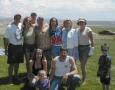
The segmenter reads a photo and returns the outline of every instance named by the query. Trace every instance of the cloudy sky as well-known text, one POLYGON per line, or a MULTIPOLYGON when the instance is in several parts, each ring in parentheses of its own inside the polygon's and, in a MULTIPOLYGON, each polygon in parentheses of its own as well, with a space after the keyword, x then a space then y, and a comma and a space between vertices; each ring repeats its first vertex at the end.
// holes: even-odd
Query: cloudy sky
POLYGON ((80 17, 83 17, 89 20, 115 20, 115 0, 0 0, 0 17, 11 17, 15 14, 17 13, 21 13, 24 16, 30 15, 31 12, 35 12, 40 16, 42 16, 46 18, 55 17, 62 19, 68 18, 72 19, 76 19, 80 17))

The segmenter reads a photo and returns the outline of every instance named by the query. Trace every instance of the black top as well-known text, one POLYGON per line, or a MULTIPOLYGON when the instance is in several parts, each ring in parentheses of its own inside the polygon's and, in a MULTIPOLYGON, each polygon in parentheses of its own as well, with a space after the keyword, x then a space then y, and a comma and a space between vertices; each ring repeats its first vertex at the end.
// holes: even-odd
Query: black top
POLYGON ((98 72, 98 76, 102 77, 106 77, 107 75, 110 76, 110 72, 111 64, 111 60, 112 60, 110 56, 108 55, 101 55, 99 59, 98 65, 99 64, 98 72))

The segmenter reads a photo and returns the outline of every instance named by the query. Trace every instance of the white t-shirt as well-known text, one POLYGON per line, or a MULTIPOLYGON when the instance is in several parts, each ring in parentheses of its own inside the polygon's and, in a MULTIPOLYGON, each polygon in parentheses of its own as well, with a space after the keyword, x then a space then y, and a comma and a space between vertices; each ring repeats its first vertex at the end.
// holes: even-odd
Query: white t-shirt
POLYGON ((14 45, 22 45, 23 43, 22 32, 21 30, 22 26, 21 28, 21 23, 19 23, 17 27, 15 24, 12 24, 8 25, 7 30, 5 32, 4 37, 8 39, 9 43, 13 44, 14 45))

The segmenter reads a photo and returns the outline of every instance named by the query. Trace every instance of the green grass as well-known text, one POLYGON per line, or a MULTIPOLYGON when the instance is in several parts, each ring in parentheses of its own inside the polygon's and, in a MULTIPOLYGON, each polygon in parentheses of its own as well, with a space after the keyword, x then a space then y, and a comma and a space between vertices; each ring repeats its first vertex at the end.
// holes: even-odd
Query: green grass
MULTIPOLYGON (((101 39, 95 40, 95 52, 94 52, 95 54, 91 57, 90 57, 88 62, 87 65, 87 77, 86 84, 82 86, 82 85, 76 90, 102 90, 101 84, 98 77, 96 76, 97 72, 98 63, 98 59, 101 54, 100 47, 100 45, 104 43, 105 42, 107 42, 109 44, 110 48, 110 52, 109 52, 112 57, 112 66, 111 71, 112 75, 111 86, 111 90, 115 90, 114 87, 115 89, 115 45, 114 47, 115 43, 115 39, 113 36, 113 39, 101 39)), ((7 57, 5 56, 0 56, 0 79, 4 77, 7 77, 8 75, 8 66, 6 62, 7 62, 7 57)), ((24 83, 23 83, 19 85, 12 85, 4 84, 0 84, 0 90, 20 90, 21 87, 23 87, 24 83)), ((26 63, 22 64, 21 63, 19 73, 24 72, 26 71, 25 64, 26 63)), ((80 65, 79 60, 77 63, 80 74, 81 74, 80 65)), ((3 42, 1 37, 0 40, 0 46, 3 46, 3 42)))

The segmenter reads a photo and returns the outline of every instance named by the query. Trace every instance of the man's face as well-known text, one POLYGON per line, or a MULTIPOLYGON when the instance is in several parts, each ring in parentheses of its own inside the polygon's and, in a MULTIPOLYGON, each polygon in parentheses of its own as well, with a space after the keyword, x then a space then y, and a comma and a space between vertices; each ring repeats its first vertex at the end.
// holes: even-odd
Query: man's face
POLYGON ((14 19, 16 23, 20 23, 21 18, 22 17, 18 16, 14 19))
POLYGON ((61 58, 65 59, 67 55, 67 51, 66 50, 62 50, 61 53, 61 58))
POLYGON ((70 21, 66 21, 64 26, 66 27, 64 28, 71 28, 72 26, 72 22, 70 21))
POLYGON ((37 16, 31 16, 32 21, 33 20, 36 20, 37 16))

